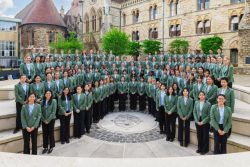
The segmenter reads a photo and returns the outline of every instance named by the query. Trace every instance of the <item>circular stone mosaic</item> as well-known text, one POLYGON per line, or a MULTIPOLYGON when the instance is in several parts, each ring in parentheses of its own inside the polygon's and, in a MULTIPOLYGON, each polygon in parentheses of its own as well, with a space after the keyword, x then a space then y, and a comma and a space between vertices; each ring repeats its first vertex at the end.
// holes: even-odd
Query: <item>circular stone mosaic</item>
POLYGON ((117 112, 106 115, 100 122, 96 124, 92 124, 92 126, 90 134, 86 134, 90 137, 110 142, 131 143, 138 143, 151 141, 160 139, 165 138, 165 135, 160 134, 158 124, 155 120, 155 118, 150 115, 144 113, 138 112, 117 112))

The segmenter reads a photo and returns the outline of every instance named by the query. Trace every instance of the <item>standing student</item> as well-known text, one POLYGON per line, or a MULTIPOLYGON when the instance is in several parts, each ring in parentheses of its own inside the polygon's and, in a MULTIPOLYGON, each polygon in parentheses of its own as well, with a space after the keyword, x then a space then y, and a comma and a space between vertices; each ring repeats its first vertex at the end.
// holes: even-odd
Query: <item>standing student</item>
POLYGON ((26 75, 21 74, 20 76, 20 80, 18 84, 16 84, 14 89, 15 91, 16 110, 16 127, 13 132, 14 134, 18 132, 21 128, 22 130, 21 118, 21 114, 22 106, 24 105, 28 95, 29 91, 29 84, 26 83, 26 75))
POLYGON ((165 107, 164 109, 165 103, 165 98, 166 94, 165 90, 165 86, 163 83, 160 87, 160 91, 157 92, 156 97, 156 109, 158 113, 157 115, 158 117, 159 124, 160 130, 160 134, 163 134, 165 131, 165 107))
POLYGON ((209 123, 210 119, 210 111, 211 105, 209 102, 205 101, 205 92, 201 91, 198 96, 199 98, 199 100, 195 102, 194 108, 193 111, 194 118, 197 132, 198 148, 196 152, 201 154, 202 155, 208 153, 209 149, 209 131, 210 127, 209 123))
POLYGON ((123 75, 121 78, 121 80, 118 84, 118 90, 119 106, 119 111, 125 111, 126 107, 126 101, 127 95, 128 85, 126 81, 125 83, 125 79, 123 75))
POLYGON ((42 84, 40 75, 35 75, 34 80, 35 78, 35 82, 30 85, 30 92, 35 94, 37 99, 37 101, 36 99, 37 103, 40 103, 42 101, 44 94, 45 90, 44 89, 44 85, 42 84))
POLYGON ((89 91, 90 88, 88 84, 86 84, 84 88, 85 91, 84 94, 85 103, 83 115, 83 120, 84 124, 83 125, 83 129, 82 134, 85 134, 85 130, 88 133, 90 133, 91 121, 92 117, 91 116, 91 108, 93 103, 93 99, 92 92, 89 91))
POLYGON ((24 61, 25 62, 20 65, 20 74, 22 75, 26 75, 27 77, 26 79, 27 83, 31 83, 33 80, 36 73, 34 64, 31 61, 31 56, 27 54, 26 56, 25 54, 24 61))
POLYGON ((145 111, 146 107, 146 102, 145 87, 144 78, 142 77, 141 76, 140 81, 137 85, 137 92, 139 96, 139 111, 145 111))
POLYGON ((166 126, 165 124, 166 132, 166 140, 172 142, 173 142, 175 138, 176 126, 177 108, 177 101, 178 97, 174 92, 173 87, 169 87, 167 91, 167 95, 164 100, 165 102, 164 109, 165 107, 165 120, 166 126))
POLYGON ((41 119, 42 123, 43 139, 43 145, 44 151, 43 149, 42 154, 48 153, 48 154, 52 152, 54 147, 55 147, 54 128, 56 115, 57 106, 57 102, 54 98, 53 100, 52 92, 48 90, 48 91, 45 92, 44 97, 42 103, 42 115, 41 119), (48 148, 49 145, 49 150, 48 148))
POLYGON ((60 98, 59 96, 58 102, 59 112, 58 112, 60 120, 60 138, 61 144, 68 143, 70 142, 69 137, 70 139, 70 124, 71 116, 73 112, 73 102, 70 90, 68 87, 65 87, 61 96, 60 98))
POLYGON ((193 101, 198 101, 199 99, 199 92, 201 92, 203 90, 204 86, 203 81, 202 83, 203 79, 203 76, 201 75, 200 74, 197 78, 197 82, 198 83, 194 84, 193 89, 190 93, 190 96, 195 100, 193 101))
POLYGON ((212 105, 216 104, 216 100, 217 92, 218 87, 214 84, 214 77, 210 75, 209 75, 206 80, 207 84, 204 86, 204 90, 203 91, 205 92, 206 96, 206 100, 212 105))
POLYGON ((22 128, 24 144, 24 149, 23 153, 26 154, 30 154, 30 140, 31 138, 32 148, 32 153, 33 155, 37 155, 37 139, 38 129, 39 123, 41 119, 41 107, 40 105, 35 103, 36 98, 34 93, 31 93, 28 97, 27 103, 26 104, 22 106, 21 116, 22 128))
POLYGON ((220 93, 217 97, 217 104, 213 105, 210 112, 210 123, 214 130, 214 154, 226 154, 227 152, 227 141, 229 129, 231 128, 232 124, 232 113, 230 107, 224 105, 225 101, 225 95, 221 94, 220 93))
POLYGON ((100 103, 101 95, 99 86, 99 82, 97 81, 95 81, 95 86, 93 92, 93 121, 94 123, 98 123, 100 119, 100 106, 101 108, 100 103))
POLYGON ((179 128, 178 129, 178 139, 180 143, 181 146, 185 146, 186 147, 189 145, 190 141, 190 116, 192 115, 193 107, 193 102, 192 98, 189 97, 189 90, 186 88, 184 88, 182 92, 182 96, 179 97, 177 103, 177 109, 179 118, 178 119, 178 124, 179 128))
POLYGON ((86 103, 85 98, 82 92, 82 87, 78 85, 76 89, 77 93, 73 95, 73 106, 74 122, 74 131, 73 133, 75 138, 81 138, 83 134, 82 135, 83 130, 82 127, 84 126, 82 125, 84 122, 83 118, 83 114, 85 107, 86 103))
POLYGON ((137 82, 135 81, 135 77, 133 77, 131 82, 129 84, 130 101, 130 109, 132 110, 136 110, 137 106, 137 82))
POLYGON ((232 85, 234 81, 233 73, 234 69, 233 71, 234 68, 230 61, 230 58, 228 57, 224 57, 224 65, 223 63, 222 68, 220 72, 219 79, 219 80, 223 77, 227 77, 228 79, 228 87, 232 88, 232 85))

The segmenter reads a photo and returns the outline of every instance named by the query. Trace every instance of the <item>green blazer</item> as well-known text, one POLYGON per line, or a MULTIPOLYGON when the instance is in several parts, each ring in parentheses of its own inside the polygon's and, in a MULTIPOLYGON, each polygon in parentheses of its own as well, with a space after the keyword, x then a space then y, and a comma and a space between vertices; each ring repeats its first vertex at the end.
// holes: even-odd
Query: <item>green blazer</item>
POLYGON ((95 88, 93 92, 93 99, 95 103, 99 102, 101 99, 101 94, 102 96, 101 91, 99 87, 97 88, 95 88))
MULTIPOLYGON (((213 105, 210 111, 210 124, 214 129, 218 131, 219 130, 219 126, 220 116, 219 109, 217 104, 216 104, 214 105, 213 105)), ((223 125, 225 134, 226 133, 228 133, 230 128, 231 128, 232 124, 232 113, 230 107, 226 106, 224 106, 224 120, 223 125)))
POLYGON ((165 111, 165 112, 169 112, 173 113, 177 112, 177 102, 178 96, 177 95, 175 96, 171 96, 171 98, 170 100, 169 96, 165 96, 164 100, 165 102, 165 107, 164 105, 165 111))
POLYGON ((60 96, 62 93, 64 88, 64 84, 62 79, 59 79, 58 85, 55 79, 54 83, 55 81, 55 90, 57 91, 55 91, 58 96, 60 96))
POLYGON ((92 92, 87 93, 89 94, 84 93, 84 97, 86 102, 85 103, 85 109, 88 109, 86 108, 90 109, 91 108, 93 103, 93 99, 92 92))
POLYGON ((122 94, 127 93, 128 89, 128 83, 127 82, 121 83, 123 82, 119 82, 118 85, 118 93, 122 94))
POLYGON ((29 91, 29 84, 25 84, 27 85, 26 88, 26 95, 25 92, 21 84, 22 83, 19 83, 15 85, 15 101, 20 103, 23 104, 24 104, 26 99, 24 98, 27 98, 29 91))
POLYGON ((129 93, 134 94, 137 92, 137 84, 139 83, 136 82, 132 83, 134 82, 129 82, 129 93))
MULTIPOLYGON (((208 102, 204 102, 203 109, 202 107, 201 114, 202 112, 201 117, 203 124, 209 123, 210 119, 210 114, 211 104, 208 102)), ((196 101, 194 106, 193 113, 194 119, 197 124, 199 122, 200 114, 200 101, 196 101)))
POLYGON ((233 69, 234 67, 232 65, 228 66, 223 65, 221 70, 220 73, 219 78, 226 77, 228 78, 229 82, 230 83, 234 82, 233 73, 234 70, 233 69))
POLYGON ((46 109, 45 103, 44 105, 42 101, 41 105, 42 104, 41 112, 42 110, 42 115, 41 120, 44 121, 50 122, 51 121, 56 118, 57 104, 57 102, 54 98, 51 102, 51 104, 48 104, 48 108, 46 109))
POLYGON ((51 81, 50 84, 50 88, 47 81, 45 81, 43 82, 44 86, 46 92, 48 90, 52 91, 52 94, 55 98, 56 92, 56 85, 54 81, 51 81))
POLYGON ((195 100, 193 101, 198 101, 199 99, 198 98, 199 92, 203 90, 204 89, 204 85, 202 82, 199 90, 198 83, 196 83, 196 85, 195 83, 191 92, 190 91, 190 96, 195 100))
POLYGON ((188 118, 192 115, 193 107, 193 99, 189 98, 188 97, 187 101, 185 105, 184 98, 185 97, 181 96, 178 98, 177 105, 177 111, 179 116, 183 118, 183 117, 187 117, 188 118))
MULTIPOLYGON (((29 72, 26 64, 24 63, 23 62, 20 66, 19 70, 21 75, 26 75, 28 77, 29 76, 29 72)), ((36 73, 34 64, 32 63, 30 63, 30 75, 32 80, 33 80, 36 73)))
MULTIPOLYGON (((162 91, 158 89, 156 92, 155 103, 156 101, 156 109, 159 109, 160 105, 161 92, 162 91)), ((165 106, 165 103, 166 91, 163 99, 163 106, 165 106)))
MULTIPOLYGON (((231 108, 232 114, 234 111, 235 101, 235 97, 234 90, 230 88, 227 88, 224 95, 225 95, 225 100, 226 98, 225 105, 231 108)), ((217 92, 217 95, 222 94, 222 88, 219 88, 217 92)))
MULTIPOLYGON (((58 114, 60 115, 64 115, 66 112, 66 100, 62 100, 60 96, 58 99, 58 104, 59 110, 58 114)), ((72 100, 68 100, 68 108, 70 112, 73 111, 73 100, 71 99, 72 100)))
POLYGON ((37 87, 37 84, 36 83, 32 83, 30 86, 30 91, 31 93, 35 93, 36 97, 41 100, 42 100, 44 95, 45 91, 43 83, 40 83, 37 87))
POLYGON ((143 82, 138 82, 137 87, 137 92, 141 97, 144 93, 145 95, 145 87, 146 89, 145 85, 147 85, 143 82))
POLYGON ((77 94, 74 94, 73 97, 73 108, 75 112, 77 109, 78 109, 82 111, 85 109, 86 104, 86 100, 84 95, 83 92, 80 96, 79 102, 78 103, 78 98, 77 94))
POLYGON ((216 104, 217 92, 218 87, 216 85, 212 85, 210 89, 208 91, 208 85, 205 85, 204 88, 203 92, 204 91, 206 95, 206 100, 212 104, 210 105, 216 104))
POLYGON ((32 113, 30 117, 29 112, 29 106, 30 105, 26 104, 24 105, 23 105, 21 113, 21 118, 22 128, 25 129, 28 127, 31 128, 31 127, 38 128, 40 120, 41 120, 41 106, 38 104, 34 104, 34 108, 32 113))

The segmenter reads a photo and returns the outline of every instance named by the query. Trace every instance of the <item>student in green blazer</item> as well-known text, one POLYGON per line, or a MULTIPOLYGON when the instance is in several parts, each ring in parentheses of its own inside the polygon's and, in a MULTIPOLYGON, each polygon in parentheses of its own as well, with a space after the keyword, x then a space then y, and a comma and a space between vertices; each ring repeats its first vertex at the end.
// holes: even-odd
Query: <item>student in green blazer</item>
POLYGON ((34 64, 31 61, 31 56, 27 54, 24 58, 24 63, 21 64, 19 69, 20 73, 20 75, 26 75, 27 77, 27 82, 30 83, 31 83, 34 78, 34 77, 36 73, 34 64))
POLYGON ((227 77, 228 79, 228 85, 231 89, 232 87, 232 83, 234 82, 233 71, 234 71, 233 66, 230 61, 230 58, 228 57, 224 57, 224 65, 223 63, 222 68, 220 72, 219 79, 219 80, 223 77, 227 77))
POLYGON ((93 90, 93 121, 94 123, 98 123, 100 119, 100 111, 101 107, 100 109, 101 105, 100 101, 101 99, 101 91, 99 87, 99 82, 97 81, 95 81, 95 86, 93 90))
POLYGON ((193 99, 189 97, 189 90, 186 88, 184 88, 182 92, 182 96, 179 97, 177 103, 177 109, 179 118, 178 119, 178 139, 180 143, 181 146, 185 146, 186 147, 189 145, 190 141, 190 118, 192 114, 193 108, 193 99), (184 136, 183 134, 184 132, 184 136))
POLYGON ((41 107, 40 105, 35 103, 36 98, 34 93, 31 93, 28 97, 27 103, 22 107, 21 116, 22 128, 24 143, 24 149, 23 153, 26 154, 30 154, 30 140, 31 138, 32 146, 32 153, 33 155, 37 155, 37 139, 38 129, 39 123, 41 119, 41 107))
POLYGON ((59 97, 58 102, 59 113, 60 123, 60 138, 61 144, 69 143, 70 141, 70 122, 73 111, 73 102, 70 90, 68 87, 65 87, 61 96, 59 97))
POLYGON ((35 75, 34 80, 35 78, 35 82, 30 85, 30 92, 35 94, 37 99, 37 103, 40 103, 42 101, 44 94, 45 90, 44 89, 44 85, 42 84, 40 75, 35 75))
POLYGON ((55 79, 54 80, 56 88, 55 95, 56 95, 55 98, 60 97, 62 94, 64 88, 64 84, 62 79, 60 79, 60 73, 59 72, 55 72, 54 77, 55 79))
POLYGON ((18 132, 21 128, 22 130, 21 117, 21 113, 22 107, 25 103, 27 99, 29 91, 29 84, 26 83, 27 78, 26 75, 22 74, 21 76, 20 74, 20 79, 19 83, 16 84, 14 90, 15 90, 15 94, 16 110, 16 127, 13 132, 14 134, 18 132))
POLYGON ((52 79, 52 73, 47 73, 46 75, 46 79, 43 83, 44 85, 45 91, 50 90, 52 93, 53 97, 57 96, 56 95, 56 85, 54 81, 52 79))
POLYGON ((130 98, 130 109, 132 110, 136 110, 137 106, 137 84, 136 79, 137 78, 133 77, 131 82, 129 82, 129 86, 128 86, 130 98))
POLYGON ((200 100, 196 101, 194 107, 193 112, 196 128, 197 132, 198 148, 196 152, 201 154, 202 155, 208 153, 209 149, 209 131, 210 127, 209 123, 210 119, 210 111, 211 105, 209 102, 205 101, 205 92, 201 91, 198 95, 199 99, 200 100))
POLYGON ((140 79, 140 82, 138 82, 137 87, 137 91, 139 98, 139 111, 145 111, 146 107, 146 97, 145 92, 146 86, 145 86, 146 84, 144 83, 144 79, 142 76, 140 79))
POLYGON ((215 85, 214 84, 214 77, 210 75, 207 78, 207 84, 205 85, 203 90, 206 94, 206 100, 212 105, 216 104, 216 99, 218 87, 215 85))
POLYGON ((84 93, 85 103, 83 115, 83 120, 84 124, 82 133, 84 134, 86 130, 87 133, 90 133, 91 124, 92 120, 91 121, 92 117, 91 110, 92 109, 93 99, 92 92, 90 92, 90 88, 88 84, 87 83, 84 87, 85 92, 84 93))
POLYGON ((229 129, 231 128, 232 124, 232 113, 230 107, 224 105, 226 98, 225 100, 225 95, 221 94, 220 93, 217 97, 217 104, 213 105, 210 112, 210 125, 213 127, 214 131, 214 154, 226 154, 227 152, 227 141, 229 129))
POLYGON ((113 77, 110 77, 110 81, 109 85, 111 86, 109 86, 110 92, 110 105, 109 103, 110 107, 110 112, 113 112, 115 108, 114 103, 115 99, 116 87, 117 87, 113 77))
POLYGON ((41 59, 40 56, 36 56, 35 59, 34 65, 36 73, 36 75, 40 75, 43 80, 45 79, 45 73, 44 75, 45 71, 45 68, 43 63, 41 63, 41 59))
POLYGON ((75 138, 81 138, 83 134, 82 131, 83 131, 82 127, 84 126, 81 124, 85 123, 83 121, 83 115, 82 117, 86 104, 86 100, 83 93, 82 92, 82 87, 78 85, 76 89, 77 93, 73 95, 73 103, 74 119, 74 133, 73 133, 75 138))
POLYGON ((156 94, 156 106, 157 118, 158 116, 157 120, 159 121, 160 133, 161 134, 163 134, 165 130, 165 107, 164 109, 165 103, 165 98, 166 94, 165 85, 163 84, 161 84, 159 89, 156 94))
POLYGON ((122 75, 121 80, 118 84, 118 90, 119 106, 119 110, 121 111, 125 111, 126 107, 126 103, 128 88, 128 84, 129 83, 125 82, 125 79, 122 75))
POLYGON ((45 92, 43 100, 41 105, 42 113, 41 121, 42 121, 43 140, 43 145, 44 151, 43 149, 42 154, 48 153, 49 154, 52 152, 54 147, 55 147, 54 128, 56 116, 57 106, 57 102, 54 98, 53 100, 52 92, 48 90, 48 91, 45 92), (48 148, 49 146, 49 150, 48 148))
POLYGON ((105 109, 104 111, 105 105, 103 100, 104 100, 105 89, 104 91, 104 84, 103 86, 104 83, 102 79, 99 81, 99 87, 100 91, 99 89, 100 93, 100 119, 103 119, 105 115, 105 109))
POLYGON ((203 90, 204 89, 204 85, 202 81, 203 81, 203 76, 201 75, 200 74, 197 78, 197 83, 194 84, 193 89, 190 94, 190 96, 195 100, 193 101, 198 101, 199 100, 199 96, 198 98, 199 95, 199 92, 203 90))
POLYGON ((166 140, 172 142, 173 142, 175 138, 176 126, 177 108, 177 101, 178 97, 174 92, 173 87, 170 86, 167 90, 167 95, 164 100, 165 102, 164 109, 165 107, 165 120, 166 136, 166 140))

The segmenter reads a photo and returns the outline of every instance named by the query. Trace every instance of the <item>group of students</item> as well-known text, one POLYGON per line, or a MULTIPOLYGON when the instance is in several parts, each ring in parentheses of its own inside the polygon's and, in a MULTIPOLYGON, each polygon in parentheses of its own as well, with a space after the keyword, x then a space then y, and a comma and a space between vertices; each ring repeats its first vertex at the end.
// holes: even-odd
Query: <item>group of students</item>
POLYGON ((114 56, 111 51, 109 55, 98 53, 94 54, 92 49, 88 56, 85 51, 79 55, 77 50, 75 54, 64 54, 63 49, 60 54, 42 53, 38 53, 25 54, 24 61, 20 66, 20 82, 15 86, 16 106, 17 115, 15 133, 22 129, 24 142, 24 154, 30 154, 30 138, 32 141, 32 154, 37 154, 37 135, 39 126, 42 124, 43 138, 43 153, 51 153, 55 145, 54 132, 55 120, 60 118, 60 138, 61 144, 70 143, 70 125, 72 114, 74 118, 73 135, 76 138, 80 138, 86 133, 90 133, 92 122, 97 123, 107 114, 114 111, 115 108, 114 101, 119 101, 119 111, 126 111, 127 101, 129 101, 130 110, 136 110, 139 102, 139 110, 147 112, 155 117, 159 124, 161 134, 166 134, 166 140, 172 142, 175 138, 176 120, 178 117, 178 140, 181 146, 187 147, 190 142, 190 121, 194 120, 197 130, 198 148, 197 153, 206 154, 209 150, 209 131, 214 130, 214 154, 226 153, 226 149, 227 139, 230 135, 232 114, 234 110, 234 93, 231 88, 233 80, 233 68, 228 58, 221 55, 208 55, 201 57, 197 55, 185 54, 186 55, 170 54, 158 54, 145 56, 144 60, 127 59, 121 60, 119 56, 114 56))

